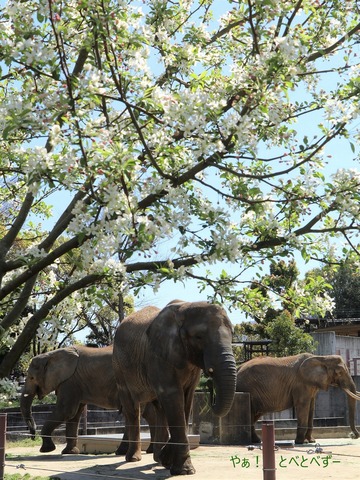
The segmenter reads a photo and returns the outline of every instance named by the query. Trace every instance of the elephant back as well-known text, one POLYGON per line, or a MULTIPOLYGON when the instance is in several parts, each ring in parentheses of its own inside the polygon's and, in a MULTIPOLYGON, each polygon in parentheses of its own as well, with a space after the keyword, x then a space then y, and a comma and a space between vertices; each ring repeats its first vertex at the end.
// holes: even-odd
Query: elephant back
POLYGON ((121 374, 121 370, 129 368, 135 363, 143 361, 143 357, 147 340, 146 333, 151 323, 161 310, 159 308, 150 306, 143 309, 128 316, 122 321, 117 329, 114 340, 113 360, 113 364, 115 375, 121 374), (131 352, 131 359, 129 356, 126 352, 131 352))

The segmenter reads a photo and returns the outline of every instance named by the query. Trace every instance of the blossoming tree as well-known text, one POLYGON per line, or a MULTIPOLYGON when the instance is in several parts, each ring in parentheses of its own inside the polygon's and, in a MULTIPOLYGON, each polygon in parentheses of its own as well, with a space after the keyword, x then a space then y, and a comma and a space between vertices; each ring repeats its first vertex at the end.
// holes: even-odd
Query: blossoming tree
MULTIPOLYGON (((0 24, 0 200, 0 334, 5 346, 11 337, 12 343, 0 367, 0 377, 6 376, 45 319, 70 318, 80 303, 98 301, 104 289, 135 293, 143 285, 158 286, 160 282, 193 277, 209 283, 221 300, 236 308, 262 310, 255 291, 241 284, 244 272, 265 261, 301 252, 304 258, 325 259, 336 255, 336 245, 345 250, 355 247, 359 224, 360 176, 356 170, 342 170, 341 158, 326 157, 333 142, 343 142, 343 149, 355 145, 358 134, 359 56, 360 13, 356 0, 258 0, 236 1, 214 0, 133 0, 11 0, 1 3, 0 24), (330 179, 326 173, 326 162, 335 162, 339 169, 330 179), (220 275, 214 266, 223 264, 220 275)), ((305 309, 308 296, 300 288, 294 291, 292 300, 305 309)))

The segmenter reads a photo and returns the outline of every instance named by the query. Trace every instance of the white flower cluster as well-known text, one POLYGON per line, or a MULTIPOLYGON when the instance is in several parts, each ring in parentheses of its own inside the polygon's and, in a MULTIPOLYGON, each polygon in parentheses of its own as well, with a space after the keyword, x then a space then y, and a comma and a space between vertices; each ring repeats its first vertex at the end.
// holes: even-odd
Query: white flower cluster
POLYGON ((177 128, 184 132, 185 137, 195 132, 200 133, 205 131, 211 112, 219 110, 226 105, 226 99, 222 97, 217 97, 203 90, 198 90, 192 91, 186 90, 179 92, 175 97, 171 92, 167 92, 158 87, 153 90, 152 94, 155 101, 163 106, 165 113, 164 119, 167 125, 177 128))
POLYGON ((0 379, 0 401, 5 402, 16 399, 19 397, 19 390, 20 388, 18 382, 14 380, 12 380, 8 378, 2 378, 4 379, 0 379))
POLYGON ((302 299, 299 314, 302 315, 317 315, 321 317, 324 317, 326 313, 333 311, 335 307, 335 303, 332 297, 326 293, 316 294, 309 294, 300 284, 294 284, 294 292, 297 298, 302 299))
POLYGON ((51 127, 50 134, 50 141, 52 146, 55 147, 63 141, 63 138, 60 125, 56 124, 55 124, 51 127))
POLYGON ((126 272, 125 266, 120 262, 112 258, 101 258, 92 262, 89 268, 89 273, 109 274, 107 275, 118 277, 124 275, 126 272))
POLYGON ((24 39, 23 41, 15 44, 14 47, 14 58, 15 58, 20 60, 28 65, 38 64, 39 62, 44 63, 52 63, 54 59, 54 50, 46 46, 43 41, 39 38, 34 37, 32 38, 24 39))
POLYGON ((45 258, 47 254, 44 249, 40 249, 35 245, 33 245, 25 250, 25 255, 32 260, 36 260, 40 259, 45 258))
POLYGON ((24 156, 27 158, 27 162, 24 166, 24 172, 27 176, 29 181, 29 188, 35 195, 40 187, 42 173, 53 169, 55 165, 54 158, 52 154, 47 152, 46 148, 37 146, 31 148, 27 148, 24 152, 24 156))
POLYGON ((351 104, 338 98, 328 98, 325 106, 324 107, 324 114, 325 120, 329 122, 332 125, 336 125, 341 122, 347 123, 351 120, 357 118, 360 112, 360 108, 352 102, 351 104))
POLYGON ((360 219, 360 207, 358 201, 354 202, 353 197, 353 191, 356 196, 360 187, 360 172, 356 169, 340 169, 332 176, 335 190, 337 192, 336 197, 336 201, 337 211, 344 214, 343 222, 346 223, 346 216, 350 215, 353 218, 360 219))
POLYGON ((297 59, 303 55, 305 55, 307 50, 306 46, 301 43, 299 39, 289 36, 291 35, 287 35, 282 37, 278 37, 275 39, 275 43, 278 47, 283 56, 289 61, 292 61, 297 59))
POLYGON ((82 91, 87 92, 87 91, 91 94, 97 94, 101 95, 106 93, 107 89, 106 87, 110 84, 110 80, 107 74, 103 71, 96 68, 88 62, 84 67, 84 73, 81 77, 81 87, 82 91))

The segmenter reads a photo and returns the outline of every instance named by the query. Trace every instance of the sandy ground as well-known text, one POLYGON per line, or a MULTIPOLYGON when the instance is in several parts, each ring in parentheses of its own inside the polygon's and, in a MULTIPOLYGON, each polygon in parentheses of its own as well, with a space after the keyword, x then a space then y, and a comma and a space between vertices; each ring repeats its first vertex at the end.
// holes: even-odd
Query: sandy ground
MULTIPOLYGON (((239 446, 212 446, 202 445, 191 451, 192 462, 197 472, 193 478, 197 480, 237 480, 243 478, 247 479, 282 480, 286 479, 319 480, 323 479, 352 480, 359 477, 360 465, 360 440, 344 439, 328 439, 320 441, 318 445, 296 446, 289 448, 279 447, 275 452, 275 476, 263 471, 263 451, 258 447, 251 450, 247 447, 239 446)), ((61 455, 62 445, 58 445, 56 451, 46 454, 42 454, 38 451, 38 447, 16 448, 6 448, 5 474, 28 474, 32 477, 39 476, 50 476, 63 480, 99 480, 110 479, 125 480, 136 479, 141 480, 150 479, 158 480, 171 477, 169 472, 154 462, 151 454, 144 453, 142 461, 134 463, 124 463, 124 457, 118 457, 112 454, 108 455, 61 455)))

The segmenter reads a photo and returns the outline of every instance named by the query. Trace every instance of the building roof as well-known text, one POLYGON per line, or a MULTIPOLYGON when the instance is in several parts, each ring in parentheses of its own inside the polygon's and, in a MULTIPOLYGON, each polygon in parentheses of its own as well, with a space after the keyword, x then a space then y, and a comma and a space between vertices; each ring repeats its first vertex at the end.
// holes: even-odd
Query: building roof
POLYGON ((334 331, 338 335, 349 336, 353 336, 360 337, 360 318, 341 318, 339 319, 327 319, 322 321, 318 327, 313 331, 320 332, 325 332, 334 331))

